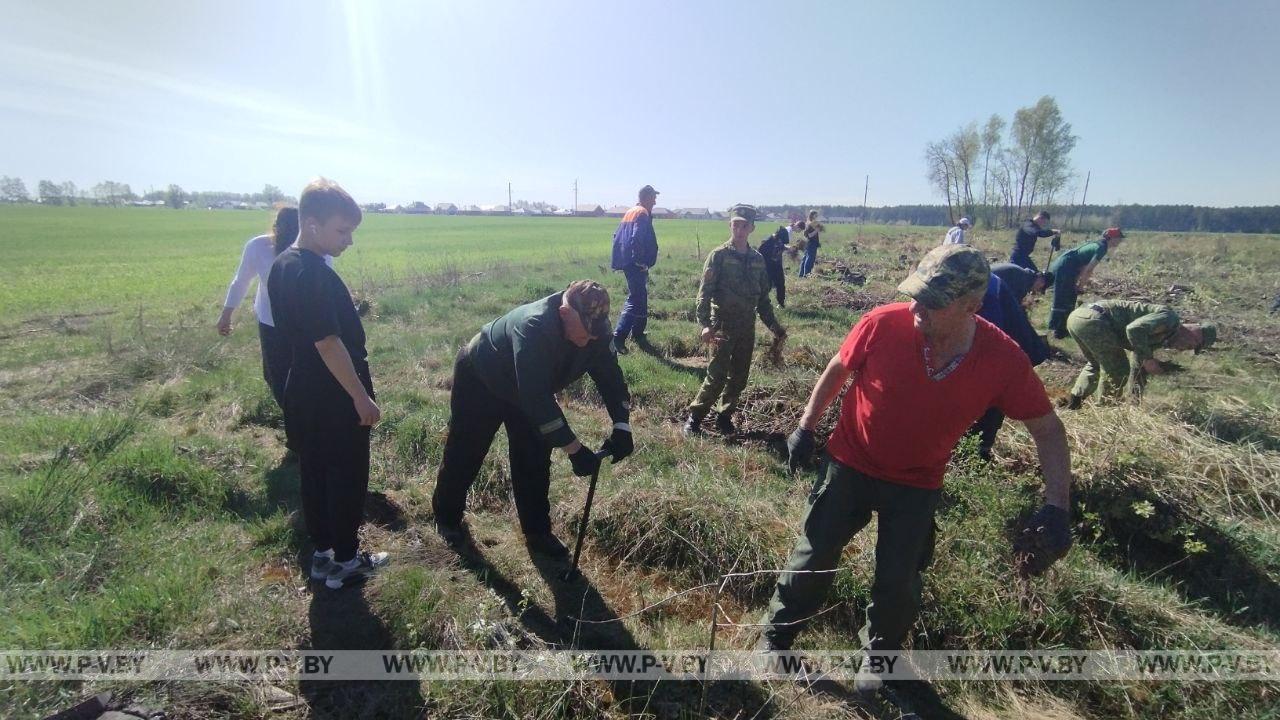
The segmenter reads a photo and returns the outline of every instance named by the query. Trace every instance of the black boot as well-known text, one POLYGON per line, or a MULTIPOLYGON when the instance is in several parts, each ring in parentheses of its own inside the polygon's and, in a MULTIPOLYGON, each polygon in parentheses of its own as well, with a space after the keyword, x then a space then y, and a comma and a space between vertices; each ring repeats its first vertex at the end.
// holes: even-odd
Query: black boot
POLYGON ((1077 410, 1081 408, 1083 403, 1084 398, 1074 394, 1070 394, 1065 407, 1069 410, 1077 410))
POLYGON ((737 432, 732 420, 732 413, 718 413, 714 424, 717 431, 726 436, 733 435, 737 432))
POLYGON ((701 424, 704 416, 696 413, 691 412, 683 426, 682 431, 685 436, 700 436, 702 432, 701 424))

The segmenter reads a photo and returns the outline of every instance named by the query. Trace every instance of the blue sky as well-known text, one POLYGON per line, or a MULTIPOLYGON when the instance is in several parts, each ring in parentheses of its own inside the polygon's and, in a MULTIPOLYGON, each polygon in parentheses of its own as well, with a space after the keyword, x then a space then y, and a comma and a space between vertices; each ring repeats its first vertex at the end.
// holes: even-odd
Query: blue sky
POLYGON ((130 183, 136 192, 177 182, 186 189, 252 191, 269 182, 295 195, 310 177, 322 174, 342 182, 360 201, 505 203, 508 180, 516 198, 569 205, 576 177, 582 203, 627 204, 642 183, 658 186, 663 206, 727 206, 735 202, 861 203, 864 175, 871 175, 870 205, 939 201, 924 181, 923 145, 964 125, 1054 96, 1080 139, 1073 158, 1094 202, 1187 203, 1223 206, 1280 203, 1280 4, 1273 0, 1130 2, 785 2, 312 2, 259 1, 91 2, 0 0, 0 175, 20 175, 34 193, 37 179, 72 180, 84 189, 105 178, 130 183))

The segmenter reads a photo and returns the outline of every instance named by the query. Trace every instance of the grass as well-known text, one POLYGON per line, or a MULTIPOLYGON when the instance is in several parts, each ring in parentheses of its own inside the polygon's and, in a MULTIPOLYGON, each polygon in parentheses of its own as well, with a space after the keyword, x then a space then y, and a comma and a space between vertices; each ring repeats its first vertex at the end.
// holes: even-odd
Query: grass
MULTIPOLYGON (((735 443, 681 437, 676 420, 702 380, 691 312, 701 258, 725 232, 718 222, 658 223, 662 254, 651 284, 653 354, 636 351, 622 360, 635 404, 636 456, 603 472, 579 583, 556 582, 558 567, 530 560, 518 538, 501 433, 472 492, 471 519, 482 554, 464 559, 448 551, 431 530, 430 498, 444 438, 453 355, 482 324, 513 306, 585 276, 602 279, 621 303, 622 278, 604 271, 613 220, 369 216, 338 268, 368 309, 369 349, 385 421, 376 429, 365 541, 394 553, 394 567, 364 588, 333 595, 306 588, 296 466, 284 460, 279 415, 261 378, 252 315, 242 307, 233 337, 219 339, 211 328, 243 241, 270 223, 265 213, 129 209, 0 207, 0 309, 0 558, 3 648, 185 647, 256 648, 705 648, 711 589, 652 604, 726 573, 780 568, 799 524, 812 477, 787 477, 778 451, 818 373, 861 312, 894 297, 894 286, 942 230, 889 227, 832 228, 814 279, 788 282, 788 306, 779 316, 792 332, 780 367, 765 361, 763 336, 735 443)), ((1049 576, 1026 584, 1014 577, 1008 541, 1014 523, 1037 507, 1040 485, 1028 435, 1014 422, 1002 433, 994 466, 982 465, 963 444, 949 471, 935 556, 912 643, 919 648, 1275 648, 1280 614, 1280 331, 1266 311, 1280 264, 1276 237, 1134 234, 1096 274, 1101 295, 1168 301, 1189 318, 1211 317, 1222 325, 1220 350, 1179 358, 1187 371, 1153 381, 1142 406, 1089 407, 1065 416, 1073 452, 1077 547, 1049 576)), ((6 717, 42 717, 104 687, 166 709, 171 717, 551 717, 698 716, 698 687, 613 685, 584 678, 560 683, 306 683, 282 688, 300 699, 294 708, 273 712, 262 687, 252 685, 23 683, 0 687, 6 717)), ((1280 687, 1262 683, 940 683, 925 701, 942 717, 1268 717, 1280 687)), ((805 648, 851 648, 869 595, 874 523, 850 544, 823 617, 800 639, 805 648)), ((706 714, 717 717, 865 717, 867 710, 781 684, 735 683, 712 689, 706 714)), ((555 529, 567 540, 578 525, 585 489, 556 455, 551 496, 555 529)), ((609 422, 589 382, 568 389, 561 399, 574 426, 592 443, 603 439, 609 422)), ((766 575, 727 586, 721 607, 738 624, 755 622, 772 587, 766 575)), ((1068 340, 1068 360, 1039 369, 1051 393, 1060 394, 1079 368, 1079 354, 1068 340)), ((724 627, 717 647, 750 648, 753 629, 724 627)), ((996 257, 1009 242, 1005 234, 983 232, 974 243, 996 257)), ((1048 309, 1042 300, 1032 318, 1042 325, 1048 309)))

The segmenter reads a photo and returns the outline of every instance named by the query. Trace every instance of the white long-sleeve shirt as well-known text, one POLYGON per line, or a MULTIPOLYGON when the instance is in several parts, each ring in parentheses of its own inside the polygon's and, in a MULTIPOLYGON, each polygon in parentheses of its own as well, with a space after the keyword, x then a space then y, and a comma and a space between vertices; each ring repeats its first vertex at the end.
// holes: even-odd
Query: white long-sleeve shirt
POLYGON ((965 231, 962 226, 956 225, 948 230, 943 242, 944 245, 957 244, 966 244, 965 231))
MULTIPOLYGON (((275 256, 272 237, 268 234, 251 238, 244 247, 240 264, 229 286, 224 303, 224 308, 237 308, 245 297, 251 283, 256 275, 258 282, 254 303, 254 312, 259 322, 274 327, 273 319, 267 289, 267 281, 275 256)), ((327 255, 323 257, 327 265, 332 266, 332 257, 327 255)))

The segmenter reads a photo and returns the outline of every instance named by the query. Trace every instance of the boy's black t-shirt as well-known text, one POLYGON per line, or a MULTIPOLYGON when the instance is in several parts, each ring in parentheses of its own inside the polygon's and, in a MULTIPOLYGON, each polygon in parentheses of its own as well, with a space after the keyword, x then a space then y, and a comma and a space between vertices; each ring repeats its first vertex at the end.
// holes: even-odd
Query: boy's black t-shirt
POLYGON ((282 252, 274 261, 268 279, 268 293, 276 328, 292 347, 293 361, 285 388, 286 431, 292 448, 301 434, 310 434, 321 429, 358 426, 358 417, 350 396, 328 369, 315 346, 316 342, 330 336, 338 336, 346 347, 358 376, 372 398, 373 393, 365 346, 366 338, 362 323, 346 285, 318 254, 294 246, 282 252))

